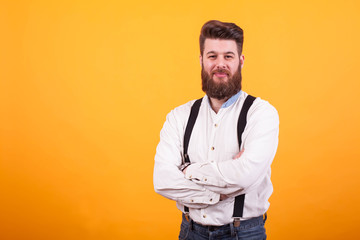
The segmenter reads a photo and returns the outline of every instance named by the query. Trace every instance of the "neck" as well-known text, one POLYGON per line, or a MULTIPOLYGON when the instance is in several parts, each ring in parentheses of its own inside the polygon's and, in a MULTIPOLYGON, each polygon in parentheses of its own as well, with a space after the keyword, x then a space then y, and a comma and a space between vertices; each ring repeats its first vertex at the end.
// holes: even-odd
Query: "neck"
POLYGON ((210 104, 212 108, 215 112, 215 113, 219 113, 218 112, 223 104, 229 99, 227 98, 226 98, 219 100, 218 99, 209 97, 210 101, 210 104))

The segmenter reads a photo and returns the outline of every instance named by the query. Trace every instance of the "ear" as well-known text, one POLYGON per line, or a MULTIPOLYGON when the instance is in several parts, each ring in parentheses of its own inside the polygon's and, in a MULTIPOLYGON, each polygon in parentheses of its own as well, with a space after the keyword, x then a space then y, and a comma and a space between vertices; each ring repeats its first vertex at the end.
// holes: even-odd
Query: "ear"
POLYGON ((242 69, 243 67, 245 58, 243 54, 240 56, 240 63, 242 69))
POLYGON ((199 58, 200 62, 200 66, 202 66, 202 56, 200 54, 199 58))

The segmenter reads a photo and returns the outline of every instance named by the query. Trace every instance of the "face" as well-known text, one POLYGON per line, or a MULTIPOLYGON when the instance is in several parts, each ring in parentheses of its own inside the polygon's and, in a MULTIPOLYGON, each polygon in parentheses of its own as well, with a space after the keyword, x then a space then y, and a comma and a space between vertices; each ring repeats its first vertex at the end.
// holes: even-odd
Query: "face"
POLYGON ((204 45, 204 49, 203 56, 200 56, 200 60, 202 65, 202 87, 209 97, 215 98, 220 100, 223 99, 227 99, 241 90, 241 71, 244 61, 244 55, 239 56, 236 43, 234 40, 206 39, 204 45))

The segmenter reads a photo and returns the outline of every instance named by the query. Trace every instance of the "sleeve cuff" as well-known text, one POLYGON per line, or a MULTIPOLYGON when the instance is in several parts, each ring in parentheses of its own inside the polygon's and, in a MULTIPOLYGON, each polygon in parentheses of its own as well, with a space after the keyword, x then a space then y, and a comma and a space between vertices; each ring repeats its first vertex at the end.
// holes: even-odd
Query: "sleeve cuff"
POLYGON ((186 169, 186 171, 185 178, 194 182, 201 185, 207 185, 221 187, 226 187, 226 183, 220 179, 217 178, 213 176, 210 176, 205 173, 211 172, 210 169, 213 171, 213 167, 211 163, 196 163, 189 165, 186 169))
POLYGON ((205 193, 202 197, 191 197, 183 200, 182 203, 189 206, 192 204, 203 204, 212 205, 218 203, 220 199, 220 194, 204 189, 205 193))

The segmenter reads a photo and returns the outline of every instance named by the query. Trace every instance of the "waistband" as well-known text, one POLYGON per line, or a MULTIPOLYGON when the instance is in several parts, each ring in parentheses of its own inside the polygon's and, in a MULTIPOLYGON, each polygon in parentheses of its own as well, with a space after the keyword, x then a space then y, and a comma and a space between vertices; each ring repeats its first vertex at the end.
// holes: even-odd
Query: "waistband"
POLYGON ((224 225, 219 226, 203 225, 195 222, 190 218, 188 216, 189 220, 186 219, 185 214, 182 214, 183 221, 188 221, 190 224, 192 229, 196 231, 205 232, 206 232, 210 231, 211 232, 219 230, 224 230, 236 228, 236 229, 243 230, 251 228, 259 225, 263 225, 265 222, 267 218, 267 214, 265 213, 266 214, 256 217, 246 220, 240 221, 240 226, 234 226, 234 223, 231 223, 224 225))

